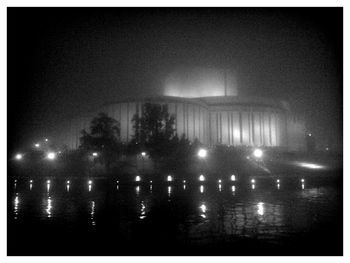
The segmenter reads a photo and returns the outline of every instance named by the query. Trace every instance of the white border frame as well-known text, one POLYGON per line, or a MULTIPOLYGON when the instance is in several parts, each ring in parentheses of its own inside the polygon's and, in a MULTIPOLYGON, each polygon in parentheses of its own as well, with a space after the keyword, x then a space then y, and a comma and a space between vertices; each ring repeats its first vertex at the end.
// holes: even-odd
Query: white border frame
MULTIPOLYGON (((0 246, 0 262, 60 262, 64 261, 75 262, 115 262, 116 260, 126 262, 142 261, 148 263, 162 262, 165 260, 171 262, 183 261, 190 262, 194 261, 209 262, 213 260, 218 260, 224 262, 250 262, 269 263, 285 261, 286 262, 349 262, 350 256, 347 250, 349 247, 349 209, 347 209, 345 204, 349 205, 349 194, 344 190, 344 257, 253 257, 249 256, 245 257, 144 257, 35 257, 7 257, 7 227, 6 223, 7 219, 7 147, 5 148, 7 144, 7 7, 15 7, 24 6, 28 7, 43 6, 53 7, 64 6, 70 7, 77 6, 157 6, 242 6, 250 7, 259 6, 267 6, 290 7, 297 6, 304 7, 329 6, 344 7, 344 80, 343 87, 347 87, 348 81, 346 77, 349 76, 349 67, 345 67, 349 59, 349 54, 346 48, 350 46, 349 35, 346 31, 349 27, 349 20, 346 5, 346 1, 316 0, 296 0, 292 1, 288 0, 282 1, 273 0, 263 1, 256 0, 234 1, 218 0, 214 1, 202 0, 190 1, 186 0, 168 1, 155 0, 143 1, 125 1, 101 0, 97 1, 87 0, 49 0, 35 0, 31 1, 27 0, 4 0, 0 2, 0 31, 1 37, 0 45, 1 55, 0 76, 1 80, 0 97, 0 117, 3 124, 0 130, 1 134, 1 146, 0 155, 2 163, 0 185, 1 189, 0 208, 1 214, 0 223, 1 227, 0 246)), ((349 186, 347 176, 349 160, 348 150, 349 142, 348 137, 344 136, 344 189, 349 186)), ((344 135, 350 134, 349 122, 344 118, 344 135)), ((348 90, 343 88, 344 102, 350 99, 348 90)), ((344 116, 348 116, 350 112, 348 104, 344 103, 344 116)))

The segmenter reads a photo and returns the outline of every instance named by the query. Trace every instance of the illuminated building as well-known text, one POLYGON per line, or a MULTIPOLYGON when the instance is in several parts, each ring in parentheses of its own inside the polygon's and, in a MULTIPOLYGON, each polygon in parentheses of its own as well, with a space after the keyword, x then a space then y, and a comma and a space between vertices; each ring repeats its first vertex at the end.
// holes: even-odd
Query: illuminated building
POLYGON ((175 131, 178 136, 184 135, 191 141, 197 139, 205 145, 211 146, 216 145, 267 147, 279 147, 291 150, 305 150, 305 126, 303 122, 295 117, 291 111, 287 102, 264 98, 237 96, 237 89, 232 78, 228 77, 226 72, 221 74, 224 79, 220 81, 220 74, 210 69, 207 75, 215 79, 215 75, 219 80, 208 81, 213 85, 213 89, 202 83, 207 83, 203 73, 194 72, 200 77, 188 81, 188 76, 184 77, 185 81, 179 81, 179 73, 172 78, 168 78, 165 85, 165 96, 141 98, 123 99, 107 104, 96 111, 74 120, 66 130, 68 134, 63 138, 66 145, 71 148, 78 147, 82 129, 87 129, 93 117, 96 117, 98 112, 105 112, 120 123, 120 139, 124 142, 129 142, 134 134, 132 120, 135 114, 142 115, 142 108, 145 103, 149 103, 167 105, 169 113, 175 115, 175 131), (186 85, 190 86, 187 91, 186 85), (174 78, 176 81, 171 82, 174 78))

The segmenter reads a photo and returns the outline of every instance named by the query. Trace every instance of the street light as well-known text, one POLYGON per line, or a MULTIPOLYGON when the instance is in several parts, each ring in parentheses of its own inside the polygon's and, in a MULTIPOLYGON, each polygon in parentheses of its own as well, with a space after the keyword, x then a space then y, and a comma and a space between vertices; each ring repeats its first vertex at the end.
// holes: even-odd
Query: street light
POLYGON ((16 160, 21 160, 23 157, 23 155, 21 154, 16 154, 15 157, 16 160))
POLYGON ((52 152, 50 152, 47 154, 47 158, 50 160, 54 160, 56 157, 56 153, 52 152))
POLYGON ((199 181, 205 181, 205 177, 202 175, 199 176, 199 181))
POLYGON ((36 148, 40 148, 40 144, 39 143, 35 143, 34 145, 36 148))
POLYGON ((97 157, 98 155, 98 153, 97 152, 93 152, 92 155, 93 157, 97 157))
POLYGON ((167 178, 168 183, 169 182, 173 181, 173 179, 171 175, 168 175, 167 178))
POLYGON ((255 149, 253 153, 254 157, 259 158, 261 158, 263 155, 263 151, 261 149, 257 148, 258 149, 255 149))
POLYGON ((203 149, 199 149, 198 153, 198 157, 202 158, 206 158, 207 154, 207 150, 202 148, 203 149))
POLYGON ((141 152, 141 156, 144 157, 146 156, 146 152, 141 152))

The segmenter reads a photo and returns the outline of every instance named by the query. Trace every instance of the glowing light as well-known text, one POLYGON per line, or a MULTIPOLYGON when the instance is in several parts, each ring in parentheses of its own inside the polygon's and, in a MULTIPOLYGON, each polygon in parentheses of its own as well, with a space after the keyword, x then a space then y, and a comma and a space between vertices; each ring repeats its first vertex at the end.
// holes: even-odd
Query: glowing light
POLYGON ((310 163, 300 162, 296 164, 298 165, 305 168, 314 169, 322 169, 326 167, 323 166, 318 164, 310 163))
POLYGON ((150 184, 152 184, 152 180, 150 180, 150 184))
POLYGON ((220 183, 218 186, 220 193, 222 190, 222 185, 220 183))
POLYGON ((259 158, 261 158, 263 155, 263 151, 260 149, 255 149, 253 153, 254 157, 259 158))
POLYGON ((263 216, 264 214, 264 203, 263 202, 259 202, 257 205, 258 209, 257 211, 258 215, 263 216))
POLYGON ((279 183, 280 183, 280 179, 277 179, 276 182, 279 183))
POLYGON ((136 176, 135 179, 136 182, 140 182, 141 181, 141 177, 140 176, 136 176))
POLYGON ((30 192, 32 190, 32 186, 33 186, 31 182, 29 188, 30 188, 30 192))
POLYGON ((33 145, 37 148, 40 148, 40 144, 38 143, 37 143, 33 145))
POLYGON ((253 185, 251 186, 254 191, 255 188, 255 184, 251 184, 253 185))
POLYGON ((119 180, 117 180, 116 183, 119 184, 119 180))
POLYGON ((168 183, 169 182, 173 181, 173 179, 171 175, 168 175, 167 178, 168 183))
POLYGON ((200 187, 200 193, 203 193, 204 191, 204 186, 202 184, 200 187))
POLYGON ((304 178, 302 178, 301 181, 303 184, 305 182, 304 178))
POLYGON ((201 158, 205 158, 207 155, 207 150, 205 149, 200 149, 198 152, 198 156, 201 158))
POLYGON ((48 142, 48 140, 49 139, 45 138, 45 142, 48 142))
POLYGON ((184 183, 183 188, 183 190, 186 190, 186 185, 184 183))
POLYGON ((186 182, 186 180, 183 180, 184 185, 186 182))
POLYGON ((67 180, 66 183, 69 184, 70 184, 70 180, 67 180))
POLYGON ((33 180, 31 178, 30 183, 33 183, 33 180))
POLYGON ((231 187, 232 192, 234 193, 236 189, 234 185, 231 187))
POLYGON ((15 157, 16 160, 21 160, 23 157, 23 155, 21 154, 16 154, 15 157))
POLYGON ((199 181, 205 181, 205 177, 202 175, 199 176, 199 181))
POLYGON ((251 182, 253 185, 255 183, 255 179, 252 179, 251 182))
POLYGON ((279 191, 280 187, 280 184, 277 184, 277 188, 279 191))
POLYGON ((89 185, 88 187, 88 191, 91 192, 92 188, 92 185, 89 185))
POLYGON ((326 147, 326 151, 329 151, 329 149, 330 148, 326 147))
POLYGON ((47 154, 47 158, 50 160, 54 160, 56 157, 56 153, 52 152, 50 152, 47 154))
POLYGON ((141 152, 141 156, 144 157, 146 156, 146 152, 141 152))
POLYGON ((90 179, 88 182, 89 185, 92 185, 92 181, 90 179))
POLYGON ((50 184, 52 182, 49 180, 47 180, 47 184, 50 184))
POLYGON ((98 157, 98 153, 97 152, 93 152, 92 155, 94 157, 98 157))
POLYGON ((151 190, 151 193, 153 188, 151 184, 150 186, 150 192, 151 190))
POLYGON ((218 183, 221 184, 222 182, 221 178, 220 180, 219 178, 218 183))
POLYGON ((138 195, 140 191, 140 186, 136 186, 135 191, 136 189, 136 194, 138 195))
POLYGON ((302 184, 302 188, 304 191, 305 186, 303 182, 302 184))
POLYGON ((235 175, 231 175, 231 179, 230 177, 231 181, 236 181, 236 176, 235 175))
POLYGON ((307 135, 310 137, 313 135, 310 133, 307 135))
POLYGON ((66 187, 67 192, 69 192, 70 186, 71 185, 67 184, 66 187))

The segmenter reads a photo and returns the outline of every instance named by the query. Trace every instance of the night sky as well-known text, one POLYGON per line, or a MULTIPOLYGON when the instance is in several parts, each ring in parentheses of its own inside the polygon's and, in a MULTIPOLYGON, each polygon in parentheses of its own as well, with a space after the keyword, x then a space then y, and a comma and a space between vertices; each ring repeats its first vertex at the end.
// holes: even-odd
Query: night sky
POLYGON ((294 111, 306 120, 308 130, 312 132, 319 143, 342 144, 342 127, 343 17, 341 8, 208 8, 193 9, 171 8, 8 8, 8 142, 10 148, 16 148, 53 134, 62 122, 83 112, 95 109, 102 104, 125 97, 162 95, 164 79, 176 67, 210 67, 227 68, 236 72, 239 94, 243 96, 258 96, 288 100, 294 111))

